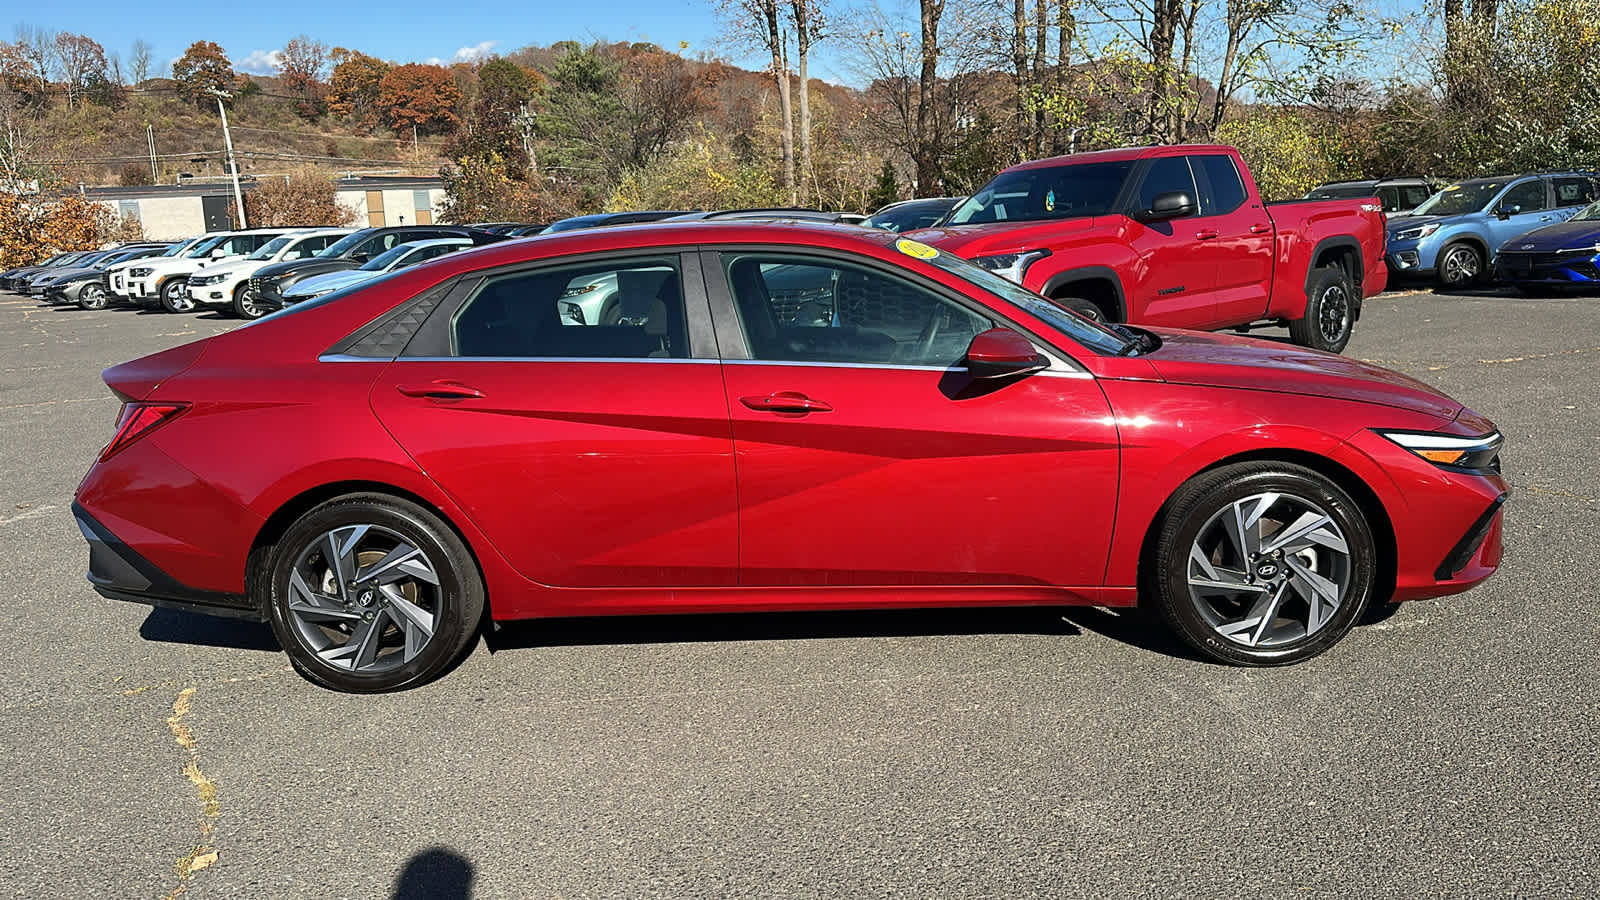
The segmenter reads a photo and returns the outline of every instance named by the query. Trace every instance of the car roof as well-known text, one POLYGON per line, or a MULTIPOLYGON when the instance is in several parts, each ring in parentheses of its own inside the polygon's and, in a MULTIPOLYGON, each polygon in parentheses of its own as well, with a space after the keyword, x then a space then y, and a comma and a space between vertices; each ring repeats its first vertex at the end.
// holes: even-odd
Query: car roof
POLYGON ((1212 153, 1234 154, 1234 148, 1225 145, 1209 144, 1177 144, 1119 148, 1065 155, 1024 162, 1007 168, 1003 172, 1023 171, 1032 169, 1100 162, 1113 162, 1132 161, 1155 157, 1212 153))
POLYGON ((468 237, 452 237, 448 238, 433 238, 401 243, 395 246, 415 249, 420 248, 439 246, 469 246, 473 243, 468 237))

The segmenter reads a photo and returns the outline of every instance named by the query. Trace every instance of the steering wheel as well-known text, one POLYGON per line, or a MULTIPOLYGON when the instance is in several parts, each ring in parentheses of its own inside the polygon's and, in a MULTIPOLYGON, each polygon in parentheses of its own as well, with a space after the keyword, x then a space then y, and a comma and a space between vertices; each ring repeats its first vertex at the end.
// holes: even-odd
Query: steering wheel
POLYGON ((917 358, 921 360, 929 359, 932 355, 933 348, 940 331, 940 321, 943 317, 944 310, 935 306, 928 321, 923 328, 916 342, 917 358))

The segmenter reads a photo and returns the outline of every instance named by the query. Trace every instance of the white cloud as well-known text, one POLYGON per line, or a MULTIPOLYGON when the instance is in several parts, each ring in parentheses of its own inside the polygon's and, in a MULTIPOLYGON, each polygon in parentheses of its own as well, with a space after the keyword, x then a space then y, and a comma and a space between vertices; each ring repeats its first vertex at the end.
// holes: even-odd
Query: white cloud
POLYGON ((457 50, 452 58, 430 57, 425 63, 432 65, 449 65, 455 63, 473 63, 481 61, 492 55, 494 47, 500 42, 493 40, 487 40, 475 45, 462 47, 457 50))
POLYGON ((237 66, 240 71, 255 75, 272 75, 277 73, 281 67, 282 61, 282 50, 275 49, 270 51, 256 50, 251 51, 237 66))

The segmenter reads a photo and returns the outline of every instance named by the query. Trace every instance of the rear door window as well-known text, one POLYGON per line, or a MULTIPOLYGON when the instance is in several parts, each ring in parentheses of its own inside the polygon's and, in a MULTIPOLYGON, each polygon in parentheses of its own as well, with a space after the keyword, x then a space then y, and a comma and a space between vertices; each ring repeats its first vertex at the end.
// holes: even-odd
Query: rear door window
POLYGON ((1205 185, 1205 190, 1201 199, 1201 215, 1216 215, 1229 213, 1244 205, 1246 198, 1246 193, 1235 163, 1231 156, 1223 154, 1208 154, 1191 157, 1192 163, 1198 170, 1205 185))
POLYGON ((1596 199, 1593 181, 1589 178, 1579 177, 1563 177, 1554 179, 1554 185, 1556 196, 1556 206, 1561 207, 1569 207, 1586 205, 1596 199))

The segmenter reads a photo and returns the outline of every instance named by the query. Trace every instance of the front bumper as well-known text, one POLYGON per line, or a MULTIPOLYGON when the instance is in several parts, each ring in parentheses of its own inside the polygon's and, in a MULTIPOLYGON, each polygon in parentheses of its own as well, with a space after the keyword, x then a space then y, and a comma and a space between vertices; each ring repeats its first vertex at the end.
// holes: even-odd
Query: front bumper
POLYGON ((1503 251, 1495 259, 1495 271, 1498 278, 1511 283, 1596 286, 1600 284, 1600 254, 1544 252, 1503 251))
POLYGON ((222 616, 263 621, 262 613, 247 597, 192 588, 182 584, 140 555, 96 520, 78 502, 72 504, 73 515, 89 546, 89 564, 87 579, 96 592, 107 598, 222 616))

